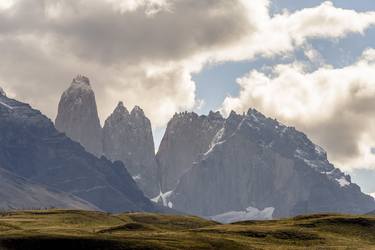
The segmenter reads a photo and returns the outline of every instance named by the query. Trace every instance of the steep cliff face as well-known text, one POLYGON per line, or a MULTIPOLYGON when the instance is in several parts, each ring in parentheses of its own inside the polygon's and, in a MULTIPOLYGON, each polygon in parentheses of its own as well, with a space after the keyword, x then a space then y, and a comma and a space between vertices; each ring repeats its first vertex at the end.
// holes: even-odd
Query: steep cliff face
MULTIPOLYGON (((235 211, 243 211, 254 209, 261 211, 273 211, 273 217, 281 217, 309 213, 330 212, 353 213, 364 213, 373 210, 375 205, 373 198, 362 193, 359 187, 351 182, 350 178, 328 162, 326 152, 312 142, 303 134, 293 128, 287 127, 272 119, 266 117, 255 110, 250 109, 246 115, 238 115, 233 112, 223 124, 211 141, 209 147, 199 159, 194 160, 193 166, 179 179, 177 187, 169 194, 165 203, 178 210, 202 216, 212 216, 235 211)), ((204 132, 190 131, 199 135, 204 132)))
POLYGON ((0 166, 10 172, 35 183, 50 187, 58 191, 73 195, 87 201, 102 210, 111 212, 136 211, 154 211, 154 207, 139 189, 121 162, 112 162, 103 157, 99 159, 86 151, 80 144, 75 142, 56 130, 51 121, 44 116, 38 111, 33 109, 28 105, 0 95, 0 166))
POLYGON ((87 151, 96 155, 97 156, 101 156, 102 152, 101 134, 102 132, 97 110, 95 95, 90 85, 90 80, 86 77, 80 75, 74 78, 70 86, 62 95, 58 108, 58 112, 55 123, 56 128, 60 131, 66 133, 67 136, 83 145, 87 151))
POLYGON ((157 173, 157 166, 155 158, 155 152, 152 132, 150 120, 145 115, 142 109, 137 106, 129 113, 121 101, 114 111, 105 122, 103 130, 103 151, 105 156, 112 160, 120 160, 127 166, 128 170, 134 179, 147 196, 152 197, 158 194, 160 190, 157 173))
POLYGON ((161 186, 163 193, 172 190, 176 187, 181 176, 187 172, 192 166, 194 161, 198 160, 201 155, 208 150, 213 138, 223 126, 224 120, 220 114, 211 112, 208 116, 199 116, 194 113, 183 112, 175 115, 168 124, 165 134, 162 140, 156 157, 159 165, 161 180, 161 186))

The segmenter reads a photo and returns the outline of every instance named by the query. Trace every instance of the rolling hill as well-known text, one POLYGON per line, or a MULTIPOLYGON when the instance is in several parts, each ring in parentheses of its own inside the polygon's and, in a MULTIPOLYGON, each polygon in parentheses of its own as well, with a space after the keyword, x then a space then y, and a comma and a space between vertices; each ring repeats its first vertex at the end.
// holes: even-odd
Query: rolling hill
POLYGON ((136 213, 114 214, 73 210, 42 210, 40 211, 25 211, 2 213, 0 217, 0 249, 11 250, 28 249, 32 250, 57 249, 90 249, 94 250, 105 249, 229 249, 313 249, 374 249, 375 243, 375 216, 360 216, 329 214, 302 216, 289 219, 266 221, 251 221, 225 225, 191 216, 164 215, 149 213, 136 213))

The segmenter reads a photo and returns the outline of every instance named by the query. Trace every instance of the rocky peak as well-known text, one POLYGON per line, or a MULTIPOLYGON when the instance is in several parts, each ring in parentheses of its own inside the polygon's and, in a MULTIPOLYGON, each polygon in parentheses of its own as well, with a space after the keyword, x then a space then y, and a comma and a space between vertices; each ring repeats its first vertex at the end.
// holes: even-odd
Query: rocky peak
POLYGON ((239 114, 238 115, 235 111, 231 111, 227 119, 225 120, 229 122, 234 121, 238 122, 239 121, 244 118, 243 117, 243 116, 239 114))
POLYGON ((219 111, 213 112, 214 111, 210 111, 208 117, 210 119, 223 119, 223 117, 219 111))
POLYGON ((138 120, 143 120, 147 119, 148 120, 145 115, 144 111, 138 106, 135 106, 132 110, 130 114, 130 115, 132 118, 132 119, 137 121, 138 120))
POLYGON ((224 120, 219 113, 215 113, 211 112, 208 116, 202 115, 200 116, 193 112, 183 112, 181 113, 176 113, 173 118, 169 121, 166 131, 159 148, 157 155, 157 159, 159 164, 161 179, 161 184, 162 192, 166 192, 174 189, 178 182, 179 178, 191 168, 194 162, 210 148, 210 144, 213 138, 216 134, 223 126, 224 120))
POLYGON ((96 105, 95 94, 91 88, 89 78, 79 75, 74 78, 69 88, 62 95, 59 103, 58 112, 55 123, 57 129, 64 133, 72 139, 80 143, 88 151, 98 156, 102 155, 101 134, 102 133, 96 105))
POLYGON ((135 105, 131 112, 133 114, 139 114, 144 115, 144 113, 143 109, 136 105, 136 107, 135 105))
POLYGON ((116 114, 124 116, 128 116, 129 114, 129 112, 122 101, 120 101, 114 111, 113 114, 116 114))
POLYGON ((72 82, 69 88, 67 89, 66 94, 73 94, 73 92, 84 93, 93 93, 93 91, 91 87, 89 78, 85 76, 79 75, 78 75, 74 78, 73 78, 72 82))
MULTIPOLYGON (((176 187, 168 195, 167 204, 172 204, 173 208, 192 214, 204 216, 214 215, 234 211, 243 211, 250 206, 258 209, 273 208, 275 217, 293 216, 298 214, 328 212, 355 213, 364 213, 374 207, 374 201, 360 191, 359 187, 351 182, 350 176, 346 175, 332 165, 327 159, 326 152, 320 147, 311 142, 305 134, 292 127, 288 127, 274 119, 268 118, 255 109, 250 109, 245 115, 238 115, 233 111, 210 140, 209 147, 202 157, 195 157, 185 158, 186 154, 190 156, 197 151, 189 151, 190 148, 198 148, 198 145, 207 145, 201 138, 205 134, 210 133, 206 126, 189 130, 183 129, 189 132, 187 136, 178 131, 184 127, 173 127, 174 133, 168 134, 169 152, 163 152, 163 156, 168 154, 171 160, 177 154, 176 160, 166 169, 166 162, 161 161, 161 170, 167 171, 167 175, 162 172, 162 178, 179 168, 184 161, 191 160, 190 167, 185 168, 183 174, 178 178, 176 187), (180 150, 185 153, 180 155, 180 150)), ((192 127, 190 123, 186 128, 192 127)))
POLYGON ((88 77, 81 75, 77 75, 74 79, 73 77, 72 85, 84 87, 90 87, 90 81, 88 77))
POLYGON ((133 108, 130 114, 124 106, 122 102, 120 102, 113 113, 106 119, 103 131, 103 151, 105 156, 112 160, 119 160, 123 162, 135 180, 147 196, 152 197, 160 191, 157 178, 157 165, 155 159, 155 152, 153 139, 150 120, 145 115, 143 111, 140 107, 136 106, 133 108))

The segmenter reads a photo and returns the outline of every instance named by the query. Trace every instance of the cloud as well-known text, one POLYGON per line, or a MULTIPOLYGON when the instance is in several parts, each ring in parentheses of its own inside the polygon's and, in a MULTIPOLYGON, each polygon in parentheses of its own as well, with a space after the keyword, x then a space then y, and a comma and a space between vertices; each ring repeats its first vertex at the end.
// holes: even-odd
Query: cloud
POLYGON ((343 169, 366 167, 375 168, 375 157, 371 148, 375 143, 375 78, 370 77, 375 71, 375 49, 367 49, 355 64, 342 68, 337 69, 327 66, 312 72, 307 71, 303 64, 298 63, 275 66, 272 73, 268 75, 255 70, 250 72, 245 76, 237 80, 241 88, 239 96, 233 97, 227 97, 223 104, 223 111, 227 114, 230 110, 245 111, 250 107, 254 107, 270 116, 276 117, 287 124, 295 126, 308 134, 316 142, 328 150, 330 159, 343 169))
POLYGON ((114 108, 119 98, 130 106, 137 104, 143 107, 156 127, 165 124, 175 111, 195 108, 195 84, 191 79, 191 72, 199 69, 204 61, 200 54, 205 51, 214 50, 235 42, 252 27, 247 21, 247 13, 243 11, 241 2, 237 1, 229 4, 226 0, 211 0, 197 1, 193 0, 177 1, 125 1, 73 0, 25 1, 14 1, 11 8, 5 12, 0 12, 0 48, 3 53, 0 59, 0 81, 9 92, 15 93, 18 98, 30 102, 53 118, 56 113, 57 104, 60 94, 69 84, 72 77, 79 73, 88 75, 91 79, 96 92, 102 119, 114 108), (150 10, 159 10, 150 15, 150 10))
MULTIPOLYGON (((273 56, 291 53, 298 47, 305 46, 308 39, 320 37, 337 39, 353 32, 362 33, 375 22, 375 12, 362 13, 334 7, 329 1, 319 6, 291 13, 283 13, 270 17, 269 10, 270 1, 264 0, 253 1, 243 0, 63 0, 0 0, 0 49, 2 53, 0 60, 0 81, 7 92, 12 93, 18 98, 27 101, 44 112, 52 118, 55 116, 58 99, 73 77, 79 73, 89 76, 96 91, 99 109, 102 120, 111 112, 118 100, 122 100, 130 107, 137 104, 143 107, 146 113, 151 119, 154 126, 164 126, 174 112, 198 107, 200 100, 196 100, 195 85, 191 78, 191 74, 200 71, 206 64, 253 59, 259 56, 273 56)), ((317 56, 310 51, 311 58, 318 60, 317 56)))

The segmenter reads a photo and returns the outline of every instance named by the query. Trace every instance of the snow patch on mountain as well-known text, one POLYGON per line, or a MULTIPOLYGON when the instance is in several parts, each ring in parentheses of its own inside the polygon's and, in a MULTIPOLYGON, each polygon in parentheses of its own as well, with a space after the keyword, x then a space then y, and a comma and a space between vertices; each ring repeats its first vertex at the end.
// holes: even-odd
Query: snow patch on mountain
POLYGON ((151 199, 152 202, 159 204, 161 204, 166 207, 173 208, 173 203, 169 201, 169 197, 173 194, 173 191, 170 191, 163 193, 160 191, 160 194, 154 198, 151 199))
POLYGON ((350 185, 350 182, 348 180, 347 181, 345 177, 341 177, 340 179, 336 179, 336 180, 339 184, 341 187, 345 187, 350 185))
POLYGON ((244 211, 232 211, 217 215, 209 217, 209 219, 222 223, 226 224, 243 221, 256 220, 271 220, 275 209, 274 207, 269 207, 262 210, 253 207, 249 207, 244 211))
POLYGON ((132 177, 134 181, 137 181, 142 179, 140 174, 137 175, 133 176, 132 177))
POLYGON ((0 105, 1 105, 9 109, 14 110, 12 109, 14 108, 9 105, 1 101, 0 100, 0 105))

